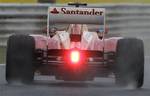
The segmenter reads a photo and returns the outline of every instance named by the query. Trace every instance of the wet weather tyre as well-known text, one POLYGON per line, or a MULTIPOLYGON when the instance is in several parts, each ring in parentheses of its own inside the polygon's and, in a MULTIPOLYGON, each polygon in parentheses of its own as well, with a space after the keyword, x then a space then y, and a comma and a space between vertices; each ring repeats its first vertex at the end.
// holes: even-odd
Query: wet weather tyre
POLYGON ((139 39, 133 38, 124 38, 126 39, 122 39, 118 40, 116 54, 116 72, 115 70, 116 76, 116 82, 117 84, 125 87, 125 86, 129 86, 133 85, 135 87, 133 88, 138 88, 142 87, 143 83, 144 73, 144 48, 143 41, 139 39))
POLYGON ((7 44, 7 48, 6 63, 6 80, 8 83, 12 83, 18 81, 22 83, 31 83, 33 81, 34 75, 34 59, 35 43, 34 38, 28 35, 13 35, 9 37, 7 44))

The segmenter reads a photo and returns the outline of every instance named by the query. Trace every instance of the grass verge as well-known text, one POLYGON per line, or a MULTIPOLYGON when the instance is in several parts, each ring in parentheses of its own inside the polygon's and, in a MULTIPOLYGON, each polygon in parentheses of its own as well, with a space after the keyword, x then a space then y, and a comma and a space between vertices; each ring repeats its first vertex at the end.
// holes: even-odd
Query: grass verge
POLYGON ((5 64, 6 58, 5 59, 6 55, 6 47, 0 47, 0 64, 5 64))

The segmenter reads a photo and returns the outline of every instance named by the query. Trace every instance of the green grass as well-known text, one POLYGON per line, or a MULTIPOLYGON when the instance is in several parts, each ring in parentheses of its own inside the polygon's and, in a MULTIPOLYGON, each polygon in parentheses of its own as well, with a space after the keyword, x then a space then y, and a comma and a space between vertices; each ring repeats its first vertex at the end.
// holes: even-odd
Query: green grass
MULTIPOLYGON (((150 3, 150 0, 79 0, 79 2, 93 3, 97 4, 100 3, 146 3, 144 4, 150 3)), ((76 0, 56 0, 57 3, 64 3, 73 2, 76 0)))
POLYGON ((5 59, 6 55, 6 47, 0 47, 0 64, 5 64, 5 63, 6 57, 5 59))

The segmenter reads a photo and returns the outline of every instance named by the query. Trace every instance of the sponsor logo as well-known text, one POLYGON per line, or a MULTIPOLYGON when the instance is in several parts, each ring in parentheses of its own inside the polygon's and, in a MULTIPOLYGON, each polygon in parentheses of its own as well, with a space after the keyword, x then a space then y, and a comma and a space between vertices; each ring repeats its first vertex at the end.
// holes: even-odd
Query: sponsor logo
POLYGON ((59 14, 59 11, 55 8, 51 11, 49 11, 53 14, 59 14))
POLYGON ((62 14, 75 15, 94 15, 101 16, 105 13, 104 12, 103 10, 98 11, 93 8, 94 9, 87 10, 75 9, 71 9, 63 8, 59 9, 59 12, 58 9, 54 8, 51 12, 53 14, 57 14, 61 13, 62 14))

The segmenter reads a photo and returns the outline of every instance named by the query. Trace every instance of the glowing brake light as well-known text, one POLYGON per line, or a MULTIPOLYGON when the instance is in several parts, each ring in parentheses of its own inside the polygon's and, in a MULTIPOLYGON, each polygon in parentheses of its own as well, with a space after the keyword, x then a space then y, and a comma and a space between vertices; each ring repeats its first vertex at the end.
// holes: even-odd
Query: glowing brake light
POLYGON ((80 55, 79 51, 74 50, 70 52, 72 53, 70 54, 71 58, 71 61, 74 65, 74 63, 78 63, 80 60, 80 55))

